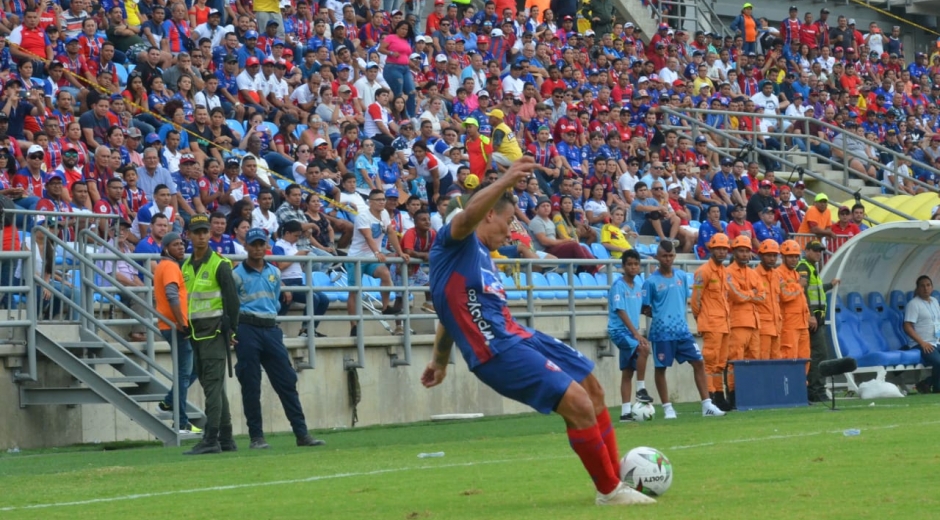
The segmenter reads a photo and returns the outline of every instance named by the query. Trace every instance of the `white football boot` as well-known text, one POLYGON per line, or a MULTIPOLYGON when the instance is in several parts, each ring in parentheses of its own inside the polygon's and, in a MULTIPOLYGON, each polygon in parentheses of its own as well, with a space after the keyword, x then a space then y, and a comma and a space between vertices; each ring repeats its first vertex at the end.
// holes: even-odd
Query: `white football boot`
POLYGON ((608 494, 597 493, 596 501, 596 505, 606 506, 607 505, 636 505, 655 504, 656 500, 641 493, 630 487, 625 483, 621 482, 613 491, 608 494))

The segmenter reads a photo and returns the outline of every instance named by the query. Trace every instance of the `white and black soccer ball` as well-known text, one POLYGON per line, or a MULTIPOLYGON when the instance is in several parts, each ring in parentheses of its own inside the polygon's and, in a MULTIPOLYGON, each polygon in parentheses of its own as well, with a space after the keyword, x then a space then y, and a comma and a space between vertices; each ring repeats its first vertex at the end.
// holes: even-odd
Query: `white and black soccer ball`
POLYGON ((652 496, 661 496, 670 488, 673 477, 673 470, 670 461, 659 451, 650 447, 638 447, 631 450, 621 459, 620 468, 620 477, 623 482, 640 492, 652 496))
POLYGON ((650 421, 654 419, 656 413, 655 408, 652 404, 638 402, 633 405, 632 410, 633 416, 635 421, 640 422, 650 421))

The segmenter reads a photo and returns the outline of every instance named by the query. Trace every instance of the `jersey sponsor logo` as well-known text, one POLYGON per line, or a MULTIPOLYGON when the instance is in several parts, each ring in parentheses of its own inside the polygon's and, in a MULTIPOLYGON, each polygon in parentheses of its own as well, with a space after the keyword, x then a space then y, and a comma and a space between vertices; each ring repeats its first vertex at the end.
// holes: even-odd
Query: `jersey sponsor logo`
POLYGON ((555 372, 561 372, 561 369, 555 363, 550 360, 546 360, 546 362, 545 367, 549 370, 555 372))
POLYGON ((483 315, 483 305, 479 300, 476 289, 468 289, 467 294, 467 301, 466 306, 473 322, 485 339, 487 344, 494 338, 494 334, 492 333, 491 326, 485 319, 483 315))

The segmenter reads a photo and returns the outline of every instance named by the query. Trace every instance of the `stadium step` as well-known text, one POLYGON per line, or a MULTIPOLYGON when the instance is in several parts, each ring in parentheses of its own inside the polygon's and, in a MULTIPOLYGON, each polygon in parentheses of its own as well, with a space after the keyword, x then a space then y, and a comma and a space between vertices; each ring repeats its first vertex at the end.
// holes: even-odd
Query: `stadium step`
MULTIPOLYGON (((41 330, 36 330, 36 348, 44 356, 56 364, 76 380, 73 386, 32 387, 25 385, 20 386, 20 406, 110 404, 116 408, 167 445, 178 445, 189 433, 182 433, 172 426, 172 413, 156 411, 151 403, 162 401, 169 390, 172 378, 169 372, 157 366, 149 366, 142 355, 125 355, 115 346, 105 342, 92 331, 82 328, 78 332, 81 341, 56 342, 41 330), (86 359, 81 357, 89 354, 95 355, 86 359)), ((191 403, 187 403, 187 415, 192 423, 201 428, 205 424, 205 413, 191 403)))

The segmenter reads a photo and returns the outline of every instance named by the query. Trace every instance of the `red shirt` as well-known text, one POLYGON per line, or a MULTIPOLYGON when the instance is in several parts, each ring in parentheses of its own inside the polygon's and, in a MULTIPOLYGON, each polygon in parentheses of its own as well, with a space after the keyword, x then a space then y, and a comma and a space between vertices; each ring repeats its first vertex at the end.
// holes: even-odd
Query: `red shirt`
POLYGON ((742 225, 732 220, 727 226, 726 233, 731 241, 732 240, 745 232, 749 232, 752 238, 756 236, 753 226, 750 222, 744 221, 742 225))

